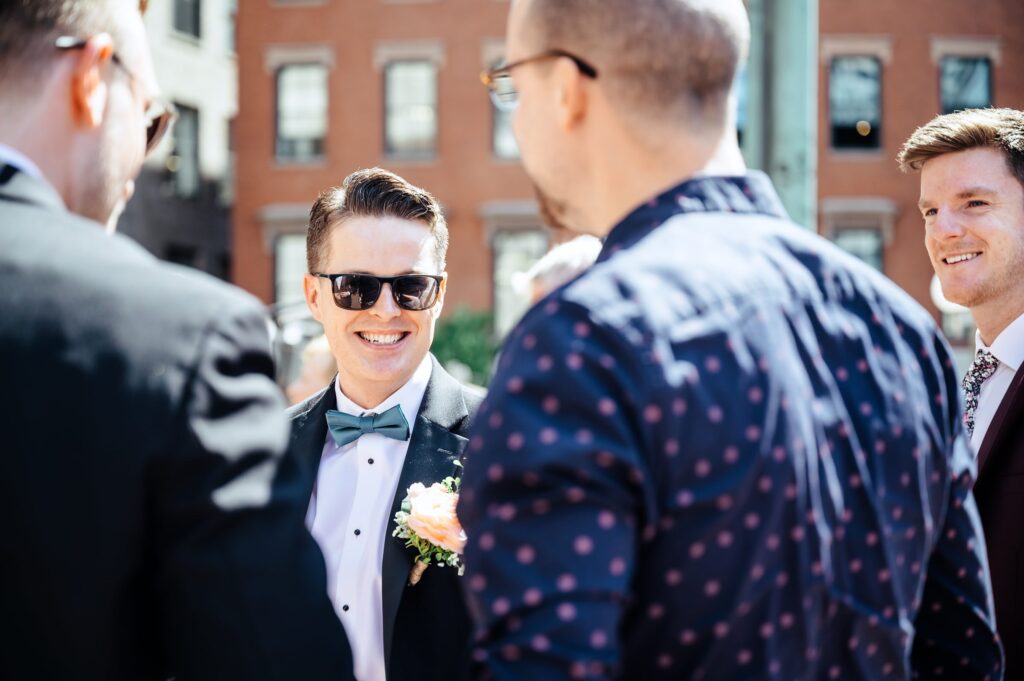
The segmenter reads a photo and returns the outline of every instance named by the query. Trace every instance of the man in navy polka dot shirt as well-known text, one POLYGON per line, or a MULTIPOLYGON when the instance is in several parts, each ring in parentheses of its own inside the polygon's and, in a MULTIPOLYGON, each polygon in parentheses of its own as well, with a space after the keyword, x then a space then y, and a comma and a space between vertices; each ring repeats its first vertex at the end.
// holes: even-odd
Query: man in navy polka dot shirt
POLYGON ((985 549, 971 488, 975 469, 962 437, 956 376, 948 347, 924 310, 877 272, 788 220, 767 177, 746 171, 735 142, 727 95, 746 48, 748 26, 741 0, 514 0, 509 17, 506 64, 485 75, 496 104, 511 110, 522 156, 549 222, 607 238, 596 265, 537 304, 509 336, 492 387, 475 423, 459 512, 467 533, 465 588, 478 632, 471 658, 478 678, 517 679, 1001 679, 1002 673, 985 549))

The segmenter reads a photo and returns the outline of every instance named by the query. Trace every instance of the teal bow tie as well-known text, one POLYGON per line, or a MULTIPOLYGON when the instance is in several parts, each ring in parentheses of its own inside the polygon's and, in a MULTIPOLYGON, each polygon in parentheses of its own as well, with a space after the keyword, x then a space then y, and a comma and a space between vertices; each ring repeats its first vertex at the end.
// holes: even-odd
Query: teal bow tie
POLYGON ((396 405, 382 413, 363 416, 356 416, 335 410, 328 410, 326 414, 327 423, 331 434, 336 443, 340 447, 355 441, 364 434, 371 433, 377 433, 392 439, 403 441, 408 439, 410 433, 408 424, 400 407, 396 405))

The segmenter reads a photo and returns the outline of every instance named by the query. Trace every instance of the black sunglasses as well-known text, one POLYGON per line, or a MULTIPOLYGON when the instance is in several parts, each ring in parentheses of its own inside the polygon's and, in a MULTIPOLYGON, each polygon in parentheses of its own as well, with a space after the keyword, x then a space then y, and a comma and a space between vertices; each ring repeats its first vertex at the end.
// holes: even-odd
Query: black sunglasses
MULTIPOLYGON (((158 145, 170 127, 177 115, 174 105, 160 98, 154 98, 148 106, 145 115, 147 121, 146 136, 146 154, 151 153, 158 145)), ((83 49, 88 41, 69 36, 61 36, 56 39, 55 46, 58 50, 68 50, 83 49)), ((135 74, 127 67, 116 52, 111 55, 112 62, 126 73, 133 82, 137 81, 135 74)))
POLYGON ((411 311, 421 311, 432 307, 437 301, 441 283, 445 277, 441 275, 409 274, 390 277, 378 277, 373 275, 349 273, 337 274, 313 273, 317 277, 329 279, 331 283, 334 302, 339 308, 356 311, 369 309, 377 302, 384 284, 389 284, 395 303, 401 308, 411 311))

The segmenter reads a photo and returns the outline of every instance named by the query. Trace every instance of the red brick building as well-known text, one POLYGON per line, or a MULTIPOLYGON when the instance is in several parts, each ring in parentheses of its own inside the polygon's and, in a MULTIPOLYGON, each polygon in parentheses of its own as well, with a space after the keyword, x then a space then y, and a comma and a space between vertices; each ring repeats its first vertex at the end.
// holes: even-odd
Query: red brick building
POLYGON ((354 169, 381 165, 434 193, 444 206, 451 232, 449 310, 463 304, 478 309, 498 306, 498 314, 513 317, 518 309, 507 286, 494 291, 493 280, 505 281, 545 251, 549 240, 539 221, 530 186, 519 164, 506 121, 496 116, 478 73, 502 56, 507 3, 503 0, 248 0, 241 4, 238 20, 240 111, 236 126, 237 196, 234 214, 234 281, 268 302, 300 299, 306 215, 319 190, 339 184, 354 169))
MULTIPOLYGON (((933 311, 929 287, 933 273, 923 245, 923 221, 917 209, 918 176, 901 174, 894 160, 900 147, 914 129, 940 113, 962 108, 991 105, 1024 109, 1024 3, 1019 0, 900 0, 820 0, 819 132, 818 139, 819 231, 879 265, 888 276, 933 311)), ((956 318, 946 318, 945 327, 954 342, 974 344, 969 328, 958 328, 956 318)))
MULTIPOLYGON (((238 14, 239 114, 236 124, 237 196, 233 219, 233 280, 268 302, 296 300, 301 296, 306 212, 320 190, 339 183, 351 170, 379 164, 432 191, 443 202, 451 229, 449 311, 459 305, 494 309, 501 329, 514 319, 522 305, 510 291, 511 273, 525 268, 546 249, 550 238, 539 222, 529 183, 518 163, 507 123, 494 112, 477 75, 501 55, 508 0, 245 0, 238 14)), ((933 311, 929 288, 932 272, 924 250, 922 221, 916 210, 917 178, 899 173, 894 158, 906 136, 941 110, 986 104, 1024 108, 1024 3, 1020 0, 819 0, 817 229, 875 265, 933 311)), ((760 115, 756 92, 751 91, 745 113, 748 122, 760 115)), ((748 0, 754 17, 765 17, 765 0, 748 0)), ((754 25, 755 40, 784 29, 754 25)), ((952 336, 968 335, 946 319, 952 336)))

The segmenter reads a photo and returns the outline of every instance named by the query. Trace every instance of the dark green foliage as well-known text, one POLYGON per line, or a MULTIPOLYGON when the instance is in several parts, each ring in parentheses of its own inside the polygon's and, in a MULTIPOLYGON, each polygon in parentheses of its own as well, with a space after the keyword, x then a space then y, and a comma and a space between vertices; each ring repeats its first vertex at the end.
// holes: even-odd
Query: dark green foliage
POLYGON ((490 379, 491 367, 497 348, 493 330, 493 315, 488 311, 476 311, 461 307, 438 321, 432 351, 443 366, 454 360, 468 366, 472 373, 472 382, 485 387, 490 379))

